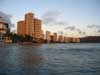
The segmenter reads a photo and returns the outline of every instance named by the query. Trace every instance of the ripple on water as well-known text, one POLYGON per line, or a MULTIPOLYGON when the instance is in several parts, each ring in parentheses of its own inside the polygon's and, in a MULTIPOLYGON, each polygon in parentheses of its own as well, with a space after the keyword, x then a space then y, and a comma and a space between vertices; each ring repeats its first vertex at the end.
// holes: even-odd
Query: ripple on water
POLYGON ((33 45, 15 45, 17 44, 9 45, 4 45, 0 47, 0 75, 100 75, 100 47, 98 42, 98 44, 94 44, 88 43, 89 44, 83 43, 85 44, 51 44, 33 45))

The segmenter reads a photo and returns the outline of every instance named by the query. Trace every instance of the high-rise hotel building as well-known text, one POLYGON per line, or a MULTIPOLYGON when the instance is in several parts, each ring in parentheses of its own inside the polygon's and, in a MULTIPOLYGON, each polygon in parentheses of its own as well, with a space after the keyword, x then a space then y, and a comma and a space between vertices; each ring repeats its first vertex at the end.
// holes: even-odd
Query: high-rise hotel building
POLYGON ((34 14, 32 13, 29 13, 25 14, 25 21, 19 21, 17 24, 17 31, 18 35, 29 35, 33 37, 33 39, 41 39, 42 37, 42 21, 38 19, 36 19, 34 18, 34 14))
POLYGON ((18 24, 17 27, 17 33, 20 35, 25 36, 25 31, 26 33, 25 28, 25 22, 23 21, 18 21, 17 24, 18 24))
POLYGON ((25 24, 26 30, 25 28, 26 32, 26 35, 30 35, 30 36, 34 37, 34 28, 35 24, 34 23, 34 14, 32 13, 28 13, 26 14, 25 15, 25 24))
POLYGON ((34 29, 34 38, 38 39, 42 39, 42 29, 41 31, 42 27, 41 24, 42 26, 42 21, 38 19, 34 19, 34 26, 35 24, 34 29))

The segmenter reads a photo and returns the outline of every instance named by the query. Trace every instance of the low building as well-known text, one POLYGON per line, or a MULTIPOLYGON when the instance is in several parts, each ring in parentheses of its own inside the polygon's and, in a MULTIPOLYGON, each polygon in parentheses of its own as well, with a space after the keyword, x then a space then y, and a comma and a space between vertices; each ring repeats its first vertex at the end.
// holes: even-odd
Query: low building
POLYGON ((4 43, 8 44, 12 43, 12 39, 11 41, 10 37, 5 37, 4 43))
POLYGON ((10 32, 10 30, 7 23, 1 22, 0 23, 0 34, 5 34, 9 32, 10 32))
POLYGON ((59 43, 63 43, 64 41, 64 37, 61 35, 59 35, 58 40, 59 43))
POLYGON ((64 43, 72 43, 73 42, 73 38, 69 37, 64 37, 64 43))
POLYGON ((7 23, 1 22, 0 23, 0 43, 3 43, 5 39, 5 34, 9 33, 10 31, 10 30, 7 23))
POLYGON ((53 42, 55 42, 55 44, 58 40, 57 33, 54 33, 53 36, 53 42))
POLYGON ((80 42, 80 38, 73 38, 73 43, 79 43, 80 42))

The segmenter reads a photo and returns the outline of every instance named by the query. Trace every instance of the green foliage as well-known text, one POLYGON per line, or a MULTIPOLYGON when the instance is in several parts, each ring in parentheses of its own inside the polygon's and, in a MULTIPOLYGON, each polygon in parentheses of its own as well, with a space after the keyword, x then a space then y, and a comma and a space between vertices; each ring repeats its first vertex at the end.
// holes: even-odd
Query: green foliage
POLYGON ((15 34, 9 33, 5 34, 6 37, 10 37, 10 39, 11 39, 13 43, 22 42, 32 42, 33 41, 33 37, 29 36, 31 35, 26 35, 24 36, 15 34))
POLYGON ((27 35, 24 37, 24 41, 31 42, 32 42, 33 39, 34 38, 29 35, 27 35))

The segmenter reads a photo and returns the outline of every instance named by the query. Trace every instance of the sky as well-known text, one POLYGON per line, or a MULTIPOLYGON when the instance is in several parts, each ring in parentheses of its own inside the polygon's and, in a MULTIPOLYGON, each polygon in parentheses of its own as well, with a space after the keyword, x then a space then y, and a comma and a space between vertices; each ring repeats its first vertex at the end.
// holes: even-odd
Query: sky
POLYGON ((12 31, 16 31, 17 29, 17 21, 24 20, 25 14, 25 13, 32 12, 35 14, 35 17, 41 19, 43 23, 41 24, 43 25, 42 27, 43 31, 49 30, 52 33, 56 32, 60 34, 58 35, 71 36, 75 37, 90 36, 99 36, 100 34, 100 0, 0 0, 0 12, 5 14, 11 17, 8 18, 10 18, 12 23, 11 28, 12 31))

